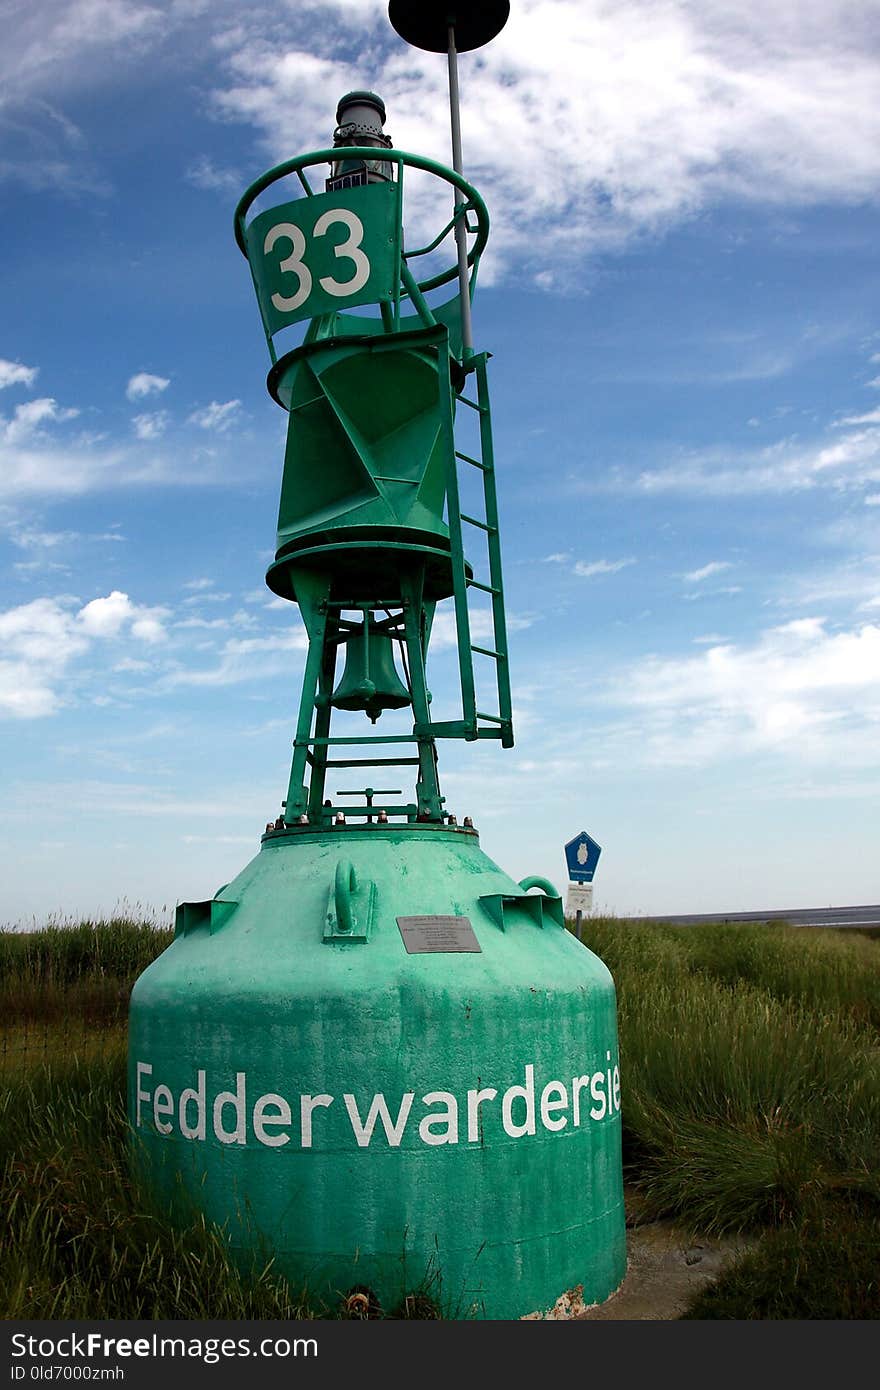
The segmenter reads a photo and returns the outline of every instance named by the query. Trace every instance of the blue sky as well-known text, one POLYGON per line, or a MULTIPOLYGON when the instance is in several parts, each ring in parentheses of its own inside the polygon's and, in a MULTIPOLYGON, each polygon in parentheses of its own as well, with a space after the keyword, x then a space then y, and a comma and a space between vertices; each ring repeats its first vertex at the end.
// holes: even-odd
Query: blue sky
MULTIPOLYGON (((517 878, 536 872, 564 884, 563 842, 584 827, 604 846, 595 885, 597 905, 623 914, 876 902, 880 735, 880 317, 877 252, 880 179, 880 5, 802 0, 796 5, 704 0, 513 0, 510 24, 489 48, 461 59, 465 169, 487 199, 494 224, 474 313, 477 345, 490 351, 516 718, 516 748, 442 746, 441 775, 450 810, 473 817, 488 853, 517 878)), ((285 418, 265 392, 266 355, 248 271, 231 237, 232 209, 245 186, 280 158, 329 144, 338 96, 362 86, 382 94, 396 145, 449 161, 444 60, 406 48, 389 27, 381 0, 259 4, 42 0, 4 5, 0 153, 5 235, 0 323, 0 705, 3 922, 112 909, 123 898, 157 909, 209 896, 250 858, 285 792, 304 644, 295 608, 272 598, 262 579, 273 548, 285 418)), ((442 697, 452 689, 454 653, 442 623, 431 678, 442 697)))

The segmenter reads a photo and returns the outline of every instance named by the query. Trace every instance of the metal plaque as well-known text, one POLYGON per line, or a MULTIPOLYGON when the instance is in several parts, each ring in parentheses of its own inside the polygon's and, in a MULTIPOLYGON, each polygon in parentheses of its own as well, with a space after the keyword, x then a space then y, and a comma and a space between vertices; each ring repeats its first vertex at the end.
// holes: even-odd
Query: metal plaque
POLYGON ((482 952, 468 917, 461 916, 427 915, 419 916, 396 917, 397 922, 407 953, 482 952))

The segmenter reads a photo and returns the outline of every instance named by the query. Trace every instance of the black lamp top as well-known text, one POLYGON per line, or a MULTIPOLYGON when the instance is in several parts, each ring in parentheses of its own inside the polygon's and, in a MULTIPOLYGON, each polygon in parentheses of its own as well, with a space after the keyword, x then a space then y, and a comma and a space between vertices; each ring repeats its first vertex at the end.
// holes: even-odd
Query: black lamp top
POLYGON ((389 0, 389 17, 391 24, 402 38, 412 45, 433 52, 446 52, 448 48, 448 27, 453 24, 456 51, 463 52, 483 46, 496 36, 504 26, 509 16, 509 0, 389 0))
POLYGON ((339 100, 336 113, 336 121, 339 125, 342 114, 346 108, 354 104, 372 106, 377 112, 383 125, 386 118, 386 110, 384 102, 378 95, 370 91, 360 90, 348 93, 339 100))

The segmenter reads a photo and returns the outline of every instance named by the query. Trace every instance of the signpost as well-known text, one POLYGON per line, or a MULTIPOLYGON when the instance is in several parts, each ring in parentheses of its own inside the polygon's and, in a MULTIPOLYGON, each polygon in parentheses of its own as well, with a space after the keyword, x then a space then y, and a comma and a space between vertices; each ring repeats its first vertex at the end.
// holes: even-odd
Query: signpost
POLYGON ((566 916, 575 915, 578 941, 582 939, 581 927, 582 915, 592 911, 593 892, 592 883, 602 848, 587 832, 583 830, 564 846, 570 882, 566 898, 566 916))

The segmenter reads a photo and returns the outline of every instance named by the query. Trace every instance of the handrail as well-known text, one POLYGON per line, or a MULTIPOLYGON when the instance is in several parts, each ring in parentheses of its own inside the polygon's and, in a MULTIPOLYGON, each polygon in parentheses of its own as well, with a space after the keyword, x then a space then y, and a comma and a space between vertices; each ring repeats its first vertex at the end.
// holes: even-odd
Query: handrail
POLYGON ((539 888, 543 894, 552 897, 560 897, 553 883, 543 876, 533 875, 525 878, 519 881, 519 886, 524 892, 528 892, 531 888, 539 888))
MULTIPOLYGON (((236 206, 234 217, 234 231, 236 242, 246 258, 245 219, 253 203, 272 184, 291 174, 297 174, 302 183, 301 170, 310 165, 353 159, 376 160, 378 156, 376 147, 345 146, 328 148, 293 157, 268 170, 248 187, 236 206)), ((469 205, 464 211, 473 210, 477 218, 476 239, 468 254, 467 265, 475 270, 488 239, 489 215, 485 203, 476 188, 451 168, 427 157, 392 148, 381 149, 381 161, 398 164, 398 182, 404 166, 415 168, 436 176, 451 184, 464 195, 469 205)), ((458 276, 458 262, 448 269, 418 283, 418 287, 423 293, 450 282, 458 276)), ((458 219, 461 206, 443 234, 447 234, 458 219)), ((430 247, 409 255, 425 254, 430 247)))
MULTIPOLYGON (((404 260, 410 260, 429 253, 436 249, 455 227, 462 217, 466 217, 467 212, 472 206, 468 203, 462 203, 446 225, 428 245, 415 250, 402 253, 404 260)), ((466 224, 468 231, 472 232, 477 231, 466 224)))
POLYGON ((334 893, 338 930, 344 933, 351 933, 355 924, 352 897, 358 890, 358 882, 354 866, 350 861, 341 859, 337 862, 335 874, 334 893))

